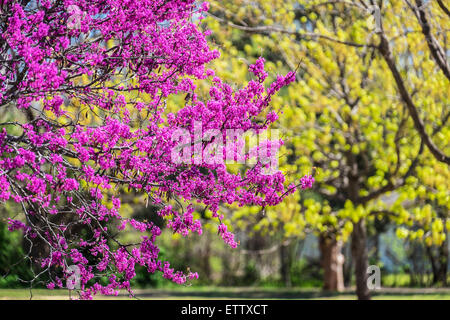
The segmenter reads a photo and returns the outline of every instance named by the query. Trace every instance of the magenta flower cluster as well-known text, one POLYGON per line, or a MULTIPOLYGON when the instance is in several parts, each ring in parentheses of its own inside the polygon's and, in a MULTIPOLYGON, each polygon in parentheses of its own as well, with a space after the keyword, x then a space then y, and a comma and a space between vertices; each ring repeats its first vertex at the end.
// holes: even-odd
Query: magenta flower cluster
MULTIPOLYGON (((143 195, 174 232, 186 236, 191 232, 202 233, 201 222, 193 217, 198 208, 210 210, 218 222, 218 234, 233 248, 237 246, 234 236, 221 221, 220 205, 227 204, 272 206, 281 202, 286 195, 295 191, 295 186, 286 188, 284 175, 280 172, 269 175, 263 174, 264 164, 259 163, 244 172, 229 173, 224 164, 181 164, 171 162, 171 152, 176 143, 170 139, 177 128, 187 129, 194 135, 194 123, 202 122, 203 130, 215 129, 225 133, 226 129, 265 130, 278 116, 270 111, 262 123, 256 119, 264 114, 274 94, 296 78, 293 72, 277 77, 276 81, 266 87, 267 74, 262 58, 249 68, 253 78, 244 88, 234 89, 204 66, 220 54, 209 48, 207 41, 208 31, 202 30, 201 20, 209 5, 196 3, 192 0, 57 0, 27 1, 7 0, 2 2, 0 48, 4 60, 0 69, 0 107, 22 114, 26 121, 16 120, 0 123, 0 202, 15 201, 23 210, 25 222, 9 219, 9 230, 23 230, 26 238, 38 238, 49 247, 49 254, 37 261, 51 279, 47 288, 63 288, 71 275, 68 267, 75 264, 79 269, 80 299, 90 299, 97 293, 113 295, 123 288, 132 293, 130 286, 137 265, 143 266, 151 273, 160 272, 165 278, 180 284, 198 277, 196 273, 176 271, 160 258, 157 243, 161 230, 151 222, 123 218, 120 213, 122 195, 130 192, 143 195), (142 233, 141 242, 132 244, 121 243, 117 234, 128 227, 142 233), (189 96, 175 113, 166 113, 166 103, 169 95, 189 96), (201 98, 197 95, 196 80, 211 81, 209 97, 201 98), (108 278, 108 285, 101 282, 98 277, 108 278)), ((299 183, 303 189, 312 187, 313 178, 308 176, 299 183)))

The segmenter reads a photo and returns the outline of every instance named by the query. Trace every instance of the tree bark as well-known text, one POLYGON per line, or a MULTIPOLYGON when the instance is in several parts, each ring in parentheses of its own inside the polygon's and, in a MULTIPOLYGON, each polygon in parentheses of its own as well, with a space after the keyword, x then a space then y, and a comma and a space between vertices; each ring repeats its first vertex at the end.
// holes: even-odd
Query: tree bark
POLYGON ((436 248, 436 255, 434 255, 432 246, 426 248, 427 255, 430 260, 432 268, 433 275, 432 284, 435 285, 439 283, 443 286, 447 286, 447 273, 448 257, 448 253, 447 242, 444 242, 442 245, 436 248))
POLYGON ((355 265, 356 289, 356 293, 359 300, 370 300, 371 297, 369 289, 367 285, 367 281, 368 255, 366 243, 367 236, 366 231, 365 221, 366 220, 362 219, 354 225, 354 229, 352 235, 352 254, 355 265))
POLYGON ((288 243, 284 242, 283 242, 280 247, 280 268, 281 278, 283 282, 286 287, 290 287, 292 283, 291 282, 290 271, 291 261, 291 257, 289 248, 288 243))
POLYGON ((343 269, 344 277, 344 287, 350 287, 353 273, 353 261, 351 251, 351 245, 352 244, 348 243, 343 247, 344 261, 343 269))
POLYGON ((335 240, 335 238, 329 237, 325 235, 321 235, 319 238, 319 246, 321 254, 321 262, 324 272, 324 282, 323 289, 331 291, 342 291, 345 289, 344 284, 343 266, 344 262, 344 257, 342 253, 342 243, 335 240))
POLYGON ((205 273, 205 278, 209 280, 212 280, 212 273, 210 260, 211 252, 211 239, 209 239, 209 235, 207 232, 206 238, 206 242, 204 250, 202 256, 202 268, 205 273))

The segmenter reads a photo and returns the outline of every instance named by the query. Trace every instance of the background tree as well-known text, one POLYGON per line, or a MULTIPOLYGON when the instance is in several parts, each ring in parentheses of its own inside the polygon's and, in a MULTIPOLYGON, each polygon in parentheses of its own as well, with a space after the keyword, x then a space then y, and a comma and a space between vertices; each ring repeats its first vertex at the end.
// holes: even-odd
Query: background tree
MULTIPOLYGON (((436 227, 428 234, 418 231, 433 224, 440 225, 447 220, 431 209, 429 219, 419 227, 416 222, 424 220, 407 205, 420 192, 427 198, 438 198, 448 212, 448 167, 442 153, 448 153, 449 127, 447 123, 449 112, 448 80, 435 54, 421 54, 430 51, 430 41, 424 41, 423 24, 411 18, 411 9, 420 15, 421 10, 433 15, 433 31, 437 32, 431 44, 441 43, 444 49, 448 31, 448 18, 438 2, 430 2, 426 8, 419 9, 407 2, 323 1, 234 1, 212 2, 208 24, 212 29, 216 41, 229 56, 225 61, 263 54, 273 67, 291 69, 300 66, 296 83, 283 91, 274 104, 275 109, 287 105, 280 117, 279 126, 288 138, 285 145, 287 157, 285 170, 291 175, 299 174, 314 165, 319 168, 315 190, 320 198, 307 199, 302 195, 304 221, 321 236, 322 256, 338 262, 339 243, 351 235, 352 253, 355 270, 357 294, 360 299, 368 299, 370 294, 366 285, 368 260, 367 243, 367 225, 386 218, 412 229, 418 240, 441 244, 445 236, 444 228, 436 227), (440 172, 431 179, 421 179, 422 172, 434 172, 440 172), (381 200, 384 194, 395 198, 394 204, 381 200), (411 107, 410 95, 414 96, 415 105, 411 107), (373 17, 378 12, 381 18, 373 17), (311 206, 311 201, 318 205, 311 206)), ((341 285, 327 278, 324 283, 335 289, 341 285)), ((448 49, 442 58, 442 51, 438 50, 441 59, 447 59, 448 49)), ((339 279, 331 270, 324 274, 339 279)), ((300 222, 298 227, 302 229, 306 223, 300 222)), ((325 269, 336 264, 327 263, 325 269)))

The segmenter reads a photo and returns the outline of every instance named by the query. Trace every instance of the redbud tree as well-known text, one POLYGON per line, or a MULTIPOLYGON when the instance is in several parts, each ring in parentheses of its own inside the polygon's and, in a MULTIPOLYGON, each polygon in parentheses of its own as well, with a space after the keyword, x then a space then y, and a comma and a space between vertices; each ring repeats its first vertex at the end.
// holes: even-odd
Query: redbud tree
MULTIPOLYGON (((314 179, 307 175, 300 182, 287 185, 284 175, 279 170, 268 174, 263 170, 267 163, 259 160, 233 173, 228 172, 225 161, 174 161, 173 154, 180 141, 174 138, 181 129, 194 139, 197 125, 202 131, 214 130, 214 136, 186 144, 201 153, 212 152, 208 147, 217 138, 226 138, 227 130, 236 129, 244 133, 265 131, 278 116, 269 110, 271 97, 284 86, 295 80, 294 72, 276 78, 274 82, 266 85, 268 75, 264 70, 264 60, 260 59, 248 68, 251 78, 245 86, 237 89, 222 81, 205 65, 219 57, 219 52, 210 48, 207 42, 208 30, 202 30, 201 21, 209 6, 189 0, 37 0, 30 1, 2 0, 0 4, 0 107, 9 117, 0 121, 0 205, 14 201, 21 209, 21 218, 8 219, 9 230, 22 230, 25 239, 33 243, 36 238, 49 248, 47 256, 34 258, 41 269, 29 280, 32 284, 45 274, 48 288, 74 287, 74 269, 80 298, 89 299, 98 293, 110 295, 123 288, 132 293, 130 285, 138 265, 145 267, 149 273, 161 272, 163 277, 180 284, 198 277, 197 273, 177 271, 160 258, 157 238, 162 231, 152 222, 123 218, 120 213, 121 198, 126 191, 144 195, 174 232, 187 236, 191 232, 202 233, 201 221, 194 219, 194 211, 200 206, 211 211, 217 222, 218 233, 232 248, 237 246, 237 240, 222 222, 221 206, 225 204, 272 206, 279 203, 298 186, 308 188, 314 179), (126 227, 134 229, 142 235, 138 243, 123 243, 119 236, 126 227), (170 114, 166 107, 169 97, 182 94, 190 98, 170 114), (209 81, 210 91, 208 97, 198 97, 197 81, 209 81), (95 116, 96 122, 82 121, 95 116), (100 281, 101 277, 109 279, 106 284, 100 281)), ((232 148, 234 154, 218 155, 224 159, 237 157, 238 149, 232 148)))

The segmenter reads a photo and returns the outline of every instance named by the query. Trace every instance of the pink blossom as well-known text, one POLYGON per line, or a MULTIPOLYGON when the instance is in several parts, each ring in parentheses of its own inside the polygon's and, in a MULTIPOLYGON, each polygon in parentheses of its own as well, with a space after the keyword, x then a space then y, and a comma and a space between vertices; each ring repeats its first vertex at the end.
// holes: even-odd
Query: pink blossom
MULTIPOLYGON (((273 83, 267 84, 268 73, 264 70, 264 59, 260 58, 248 69, 254 78, 246 86, 235 88, 218 77, 207 65, 221 54, 210 48, 207 40, 208 30, 202 31, 201 20, 192 19, 193 11, 202 15, 210 8, 206 2, 199 6, 194 0, 111 0, 107 2, 96 0, 73 0, 69 1, 37 1, 32 8, 26 8, 18 1, 6 1, 3 6, 1 38, 6 44, 2 53, 7 72, 0 75, 0 106, 7 104, 23 111, 39 106, 42 111, 35 118, 5 126, 0 132, 0 204, 9 201, 23 202, 27 210, 23 212, 27 223, 11 219, 7 222, 11 231, 22 230, 26 236, 44 238, 48 247, 48 254, 39 261, 42 269, 52 276, 47 288, 63 288, 70 275, 54 274, 57 268, 75 265, 80 269, 80 298, 90 299, 97 294, 116 295, 121 288, 131 292, 130 280, 134 278, 136 265, 144 266, 150 273, 159 272, 167 279, 179 284, 198 278, 198 274, 176 270, 161 258, 157 240, 162 230, 150 222, 124 218, 120 215, 121 197, 127 192, 145 196, 147 203, 158 209, 158 215, 167 220, 167 228, 184 236, 194 233, 202 234, 202 222, 196 218, 198 207, 207 207, 218 224, 219 236, 232 248, 238 247, 234 234, 222 223, 223 215, 220 211, 221 204, 270 206, 279 204, 292 191, 281 172, 266 174, 262 163, 240 173, 229 173, 223 163, 195 163, 189 166, 172 161, 171 155, 176 143, 170 138, 182 127, 193 139, 200 121, 202 131, 215 130, 225 137, 227 129, 237 129, 243 132, 266 130, 278 117, 274 112, 267 112, 272 96, 295 79, 295 74, 279 75, 273 83), (140 243, 120 245, 117 236, 127 225, 141 235, 140 243), (186 95, 186 101, 170 115, 165 107, 169 95, 186 95), (196 83, 208 77, 213 77, 208 97, 199 94, 196 83), (107 285, 99 284, 95 275, 111 269, 107 285), (83 240, 78 228, 88 231, 89 239, 83 240), (140 125, 136 112, 147 117, 140 125), (265 113, 267 122, 256 121, 265 113), (112 195, 112 207, 105 202, 112 195), (44 222, 36 225, 30 222, 40 219, 44 222), (137 96, 146 96, 145 100, 137 101, 137 96), (81 77, 88 79, 87 84, 81 82, 81 77)), ((311 175, 301 179, 301 189, 310 188, 315 180, 311 175)), ((275 150, 282 145, 282 140, 266 143, 275 150)), ((238 151, 233 151, 229 157, 238 158, 238 151)))

